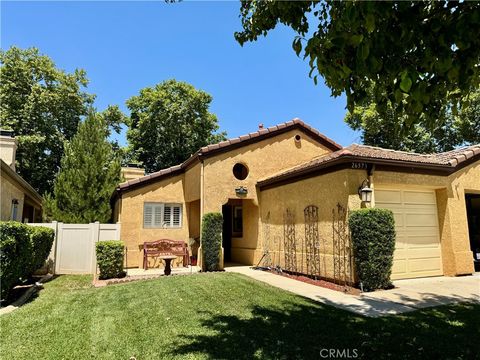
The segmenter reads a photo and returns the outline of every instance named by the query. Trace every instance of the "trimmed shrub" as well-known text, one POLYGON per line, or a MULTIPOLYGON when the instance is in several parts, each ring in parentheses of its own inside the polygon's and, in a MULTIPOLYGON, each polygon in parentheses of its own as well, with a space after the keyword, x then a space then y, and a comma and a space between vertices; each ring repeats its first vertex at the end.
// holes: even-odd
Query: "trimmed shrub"
POLYGON ((386 209, 372 208, 353 211, 349 217, 349 227, 351 232, 356 271, 365 291, 372 291, 376 289, 384 289, 392 286, 390 279, 393 262, 393 255, 395 247, 395 236, 396 238, 394 219, 392 211, 386 209))
POLYGON ((0 222, 0 276, 1 298, 4 299, 8 296, 9 291, 16 285, 30 277, 34 271, 43 266, 47 258, 54 240, 54 230, 43 227, 33 227, 17 222, 10 221, 8 222, 0 222))
POLYGON ((45 261, 48 257, 50 253, 53 244, 55 233, 53 229, 45 227, 29 227, 31 232, 32 252, 32 272, 33 272, 41 268, 45 265, 45 261))
POLYGON ((222 240, 223 221, 223 217, 221 213, 208 213, 203 216, 202 223, 201 244, 203 251, 203 255, 204 267, 206 271, 216 271, 220 270, 220 252, 222 240))
POLYGON ((126 276, 123 270, 124 258, 124 245, 122 241, 111 240, 109 241, 101 241, 96 244, 96 254, 97 262, 100 272, 99 278, 102 279, 118 278, 126 276))

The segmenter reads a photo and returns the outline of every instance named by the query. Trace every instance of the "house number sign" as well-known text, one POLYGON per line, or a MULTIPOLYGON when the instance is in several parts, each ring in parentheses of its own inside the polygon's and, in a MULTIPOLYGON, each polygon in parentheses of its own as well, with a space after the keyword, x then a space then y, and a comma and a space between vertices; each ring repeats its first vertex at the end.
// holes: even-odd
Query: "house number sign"
POLYGON ((352 162, 352 169, 366 169, 368 168, 368 164, 364 162, 352 162))

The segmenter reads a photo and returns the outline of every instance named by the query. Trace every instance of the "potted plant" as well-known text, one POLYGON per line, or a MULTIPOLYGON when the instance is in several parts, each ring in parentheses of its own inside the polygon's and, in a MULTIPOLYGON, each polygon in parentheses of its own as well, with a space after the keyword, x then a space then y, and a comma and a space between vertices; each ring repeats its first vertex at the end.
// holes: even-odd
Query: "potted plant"
POLYGON ((198 250, 200 245, 198 236, 197 238, 189 238, 189 244, 191 257, 190 255, 190 263, 192 266, 196 266, 197 264, 197 258, 198 250))

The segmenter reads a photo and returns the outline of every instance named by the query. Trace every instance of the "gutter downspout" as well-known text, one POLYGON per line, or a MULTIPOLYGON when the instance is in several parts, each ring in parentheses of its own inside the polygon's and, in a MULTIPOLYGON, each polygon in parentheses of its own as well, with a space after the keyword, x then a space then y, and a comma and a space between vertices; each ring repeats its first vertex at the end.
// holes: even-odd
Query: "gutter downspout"
POLYGON ((368 179, 370 186, 372 189, 372 196, 370 206, 372 208, 376 207, 375 206, 375 197, 374 180, 375 164, 372 164, 367 170, 368 179))

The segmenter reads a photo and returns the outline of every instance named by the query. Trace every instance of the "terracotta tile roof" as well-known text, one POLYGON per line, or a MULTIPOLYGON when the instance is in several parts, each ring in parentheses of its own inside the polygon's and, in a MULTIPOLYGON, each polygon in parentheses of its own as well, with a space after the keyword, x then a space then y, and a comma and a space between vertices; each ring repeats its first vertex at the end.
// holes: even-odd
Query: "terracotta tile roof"
POLYGON ((288 131, 294 128, 302 129, 311 135, 317 140, 322 143, 328 148, 332 150, 337 150, 343 147, 299 119, 296 118, 288 122, 280 124, 267 128, 260 129, 254 132, 214 144, 203 147, 196 153, 193 156, 200 154, 202 155, 206 155, 211 152, 225 149, 237 144, 241 144, 242 146, 247 145, 246 142, 253 142, 262 140, 269 135, 278 135, 279 133, 288 131))
POLYGON ((215 144, 208 145, 201 148, 183 163, 145 176, 137 179, 122 183, 117 187, 116 192, 120 192, 149 183, 158 179, 178 174, 182 172, 191 165, 202 159, 212 156, 219 153, 225 152, 260 141, 270 137, 275 136, 294 129, 298 129, 304 132, 332 151, 335 151, 343 147, 335 142, 301 120, 297 118, 293 120, 267 128, 263 128, 251 133, 234 138, 215 144))
POLYGON ((338 164, 346 162, 365 161, 387 165, 396 165, 407 166, 413 168, 428 168, 432 169, 445 170, 446 173, 455 171, 461 165, 474 156, 480 158, 480 144, 468 146, 446 152, 433 154, 422 154, 392 150, 369 146, 356 144, 352 145, 331 153, 315 158, 310 161, 258 182, 260 187, 277 183, 302 175, 315 172, 317 170, 329 167, 338 164))

